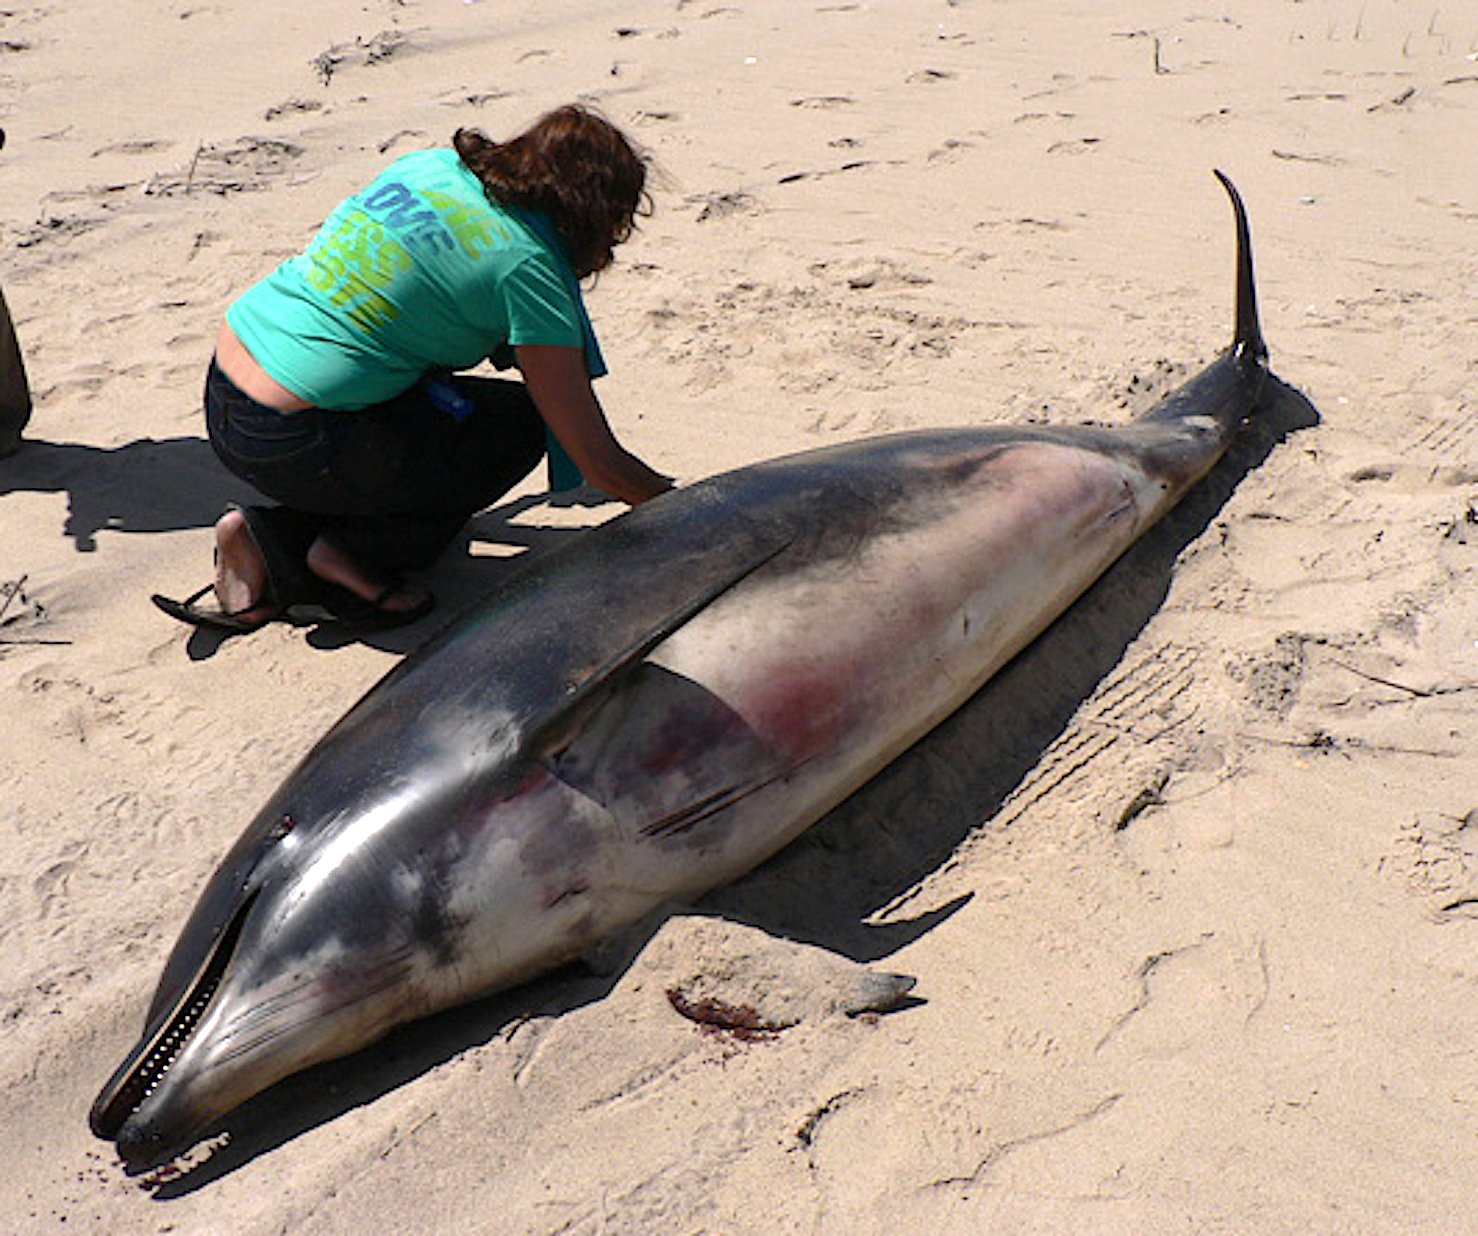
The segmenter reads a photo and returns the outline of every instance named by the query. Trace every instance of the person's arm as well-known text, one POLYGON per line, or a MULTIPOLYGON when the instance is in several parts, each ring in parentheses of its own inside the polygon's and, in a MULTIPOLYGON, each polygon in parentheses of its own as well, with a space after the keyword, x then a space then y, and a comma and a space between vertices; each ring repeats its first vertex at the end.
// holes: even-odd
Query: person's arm
POLYGON ((589 484, 632 506, 673 488, 673 481, 649 467, 621 446, 612 432, 590 382, 580 348, 554 345, 519 345, 514 348, 518 366, 539 413, 589 484))

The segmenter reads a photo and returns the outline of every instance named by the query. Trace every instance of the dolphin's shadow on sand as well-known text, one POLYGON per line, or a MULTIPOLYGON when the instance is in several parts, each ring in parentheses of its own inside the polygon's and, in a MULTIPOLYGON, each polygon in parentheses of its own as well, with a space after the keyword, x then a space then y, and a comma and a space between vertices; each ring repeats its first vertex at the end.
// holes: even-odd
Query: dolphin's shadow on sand
MULTIPOLYGON (((1071 608, 964 706, 777 857, 733 885, 704 897, 699 909, 749 922, 778 935, 817 944, 861 961, 874 961, 917 939, 958 907, 962 900, 908 922, 870 927, 864 920, 938 867, 981 824, 988 821, 1053 743, 1163 603, 1178 555, 1207 528, 1243 478, 1290 433, 1319 423, 1318 412, 1301 393, 1270 377, 1253 422, 1243 430, 1225 456, 1164 519, 1136 542, 1071 608), (896 805, 922 770, 946 769, 953 784, 934 797, 926 817, 896 805), (826 899, 813 896, 817 886, 829 889, 826 899)), ((216 1130, 230 1132, 230 1141, 203 1163, 158 1185, 154 1196, 168 1200, 194 1191, 309 1130, 369 1103, 524 1018, 558 1015, 607 996, 620 975, 597 977, 575 967, 398 1029, 370 1048, 288 1078, 234 1111, 216 1130)))
POLYGON ((1287 435, 1320 422, 1317 410, 1301 393, 1270 375, 1252 421, 1244 427, 1217 465, 1044 632, 960 709, 780 854, 745 878, 704 898, 705 908, 754 923, 778 935, 816 944, 865 963, 887 956, 917 938, 964 901, 916 919, 876 926, 863 921, 939 867, 975 829, 991 820, 1137 638, 1167 597, 1177 557, 1206 530, 1244 477, 1261 464, 1287 435), (910 798, 922 775, 931 780, 930 813, 922 818, 910 798), (804 890, 827 889, 824 900, 804 890))

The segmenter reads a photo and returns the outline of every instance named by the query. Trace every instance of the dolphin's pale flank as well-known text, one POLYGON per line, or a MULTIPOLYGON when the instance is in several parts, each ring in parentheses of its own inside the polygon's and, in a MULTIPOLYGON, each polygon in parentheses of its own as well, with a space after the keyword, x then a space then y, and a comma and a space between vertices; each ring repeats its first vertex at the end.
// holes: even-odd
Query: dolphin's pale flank
POLYGON ((362 1047, 399 1025, 551 969, 666 900, 693 896, 741 875, 784 846, 954 710, 1040 632, 1216 462, 1257 399, 1265 374, 1244 208, 1224 176, 1238 234, 1236 339, 1215 362, 1124 429, 982 427, 905 433, 812 451, 723 474, 656 499, 531 562, 471 613, 390 672, 312 750, 261 811, 207 885, 166 965, 140 1040, 95 1100, 91 1128, 134 1160, 180 1151, 234 1107, 293 1072, 362 1047))

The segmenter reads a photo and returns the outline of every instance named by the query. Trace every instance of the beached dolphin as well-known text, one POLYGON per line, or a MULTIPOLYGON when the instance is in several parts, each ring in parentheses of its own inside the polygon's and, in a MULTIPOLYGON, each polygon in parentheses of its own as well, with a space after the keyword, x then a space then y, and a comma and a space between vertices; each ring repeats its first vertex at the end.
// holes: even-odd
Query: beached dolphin
POLYGON ((139 1041, 96 1099, 90 1124, 128 1158, 154 1160, 185 1147, 232 1108, 289 1074, 364 1046, 396 1026, 552 969, 667 900, 692 897, 743 874, 787 844, 963 703, 1039 633, 1216 462, 1256 401, 1265 376, 1245 211, 1231 183, 1217 172, 1233 201, 1238 239, 1235 341, 1214 363, 1125 428, 984 427, 912 432, 815 450, 727 473, 659 497, 532 561, 475 609, 389 673, 315 746, 269 801, 208 883, 167 963, 139 1041))

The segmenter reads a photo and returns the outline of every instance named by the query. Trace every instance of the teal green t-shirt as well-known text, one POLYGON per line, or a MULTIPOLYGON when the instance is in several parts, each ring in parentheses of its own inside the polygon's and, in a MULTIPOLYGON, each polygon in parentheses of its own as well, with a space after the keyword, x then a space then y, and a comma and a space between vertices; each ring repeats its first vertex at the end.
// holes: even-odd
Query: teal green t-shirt
POLYGON ((497 206, 485 196, 482 184, 451 149, 437 149, 404 156, 390 165, 374 182, 336 207, 304 253, 288 260, 234 302, 226 315, 234 332, 270 376, 299 397, 321 408, 353 411, 402 394, 432 369, 468 369, 488 357, 506 365, 510 345, 545 344, 582 347, 591 378, 606 373, 575 276, 548 221, 535 213, 497 206))

